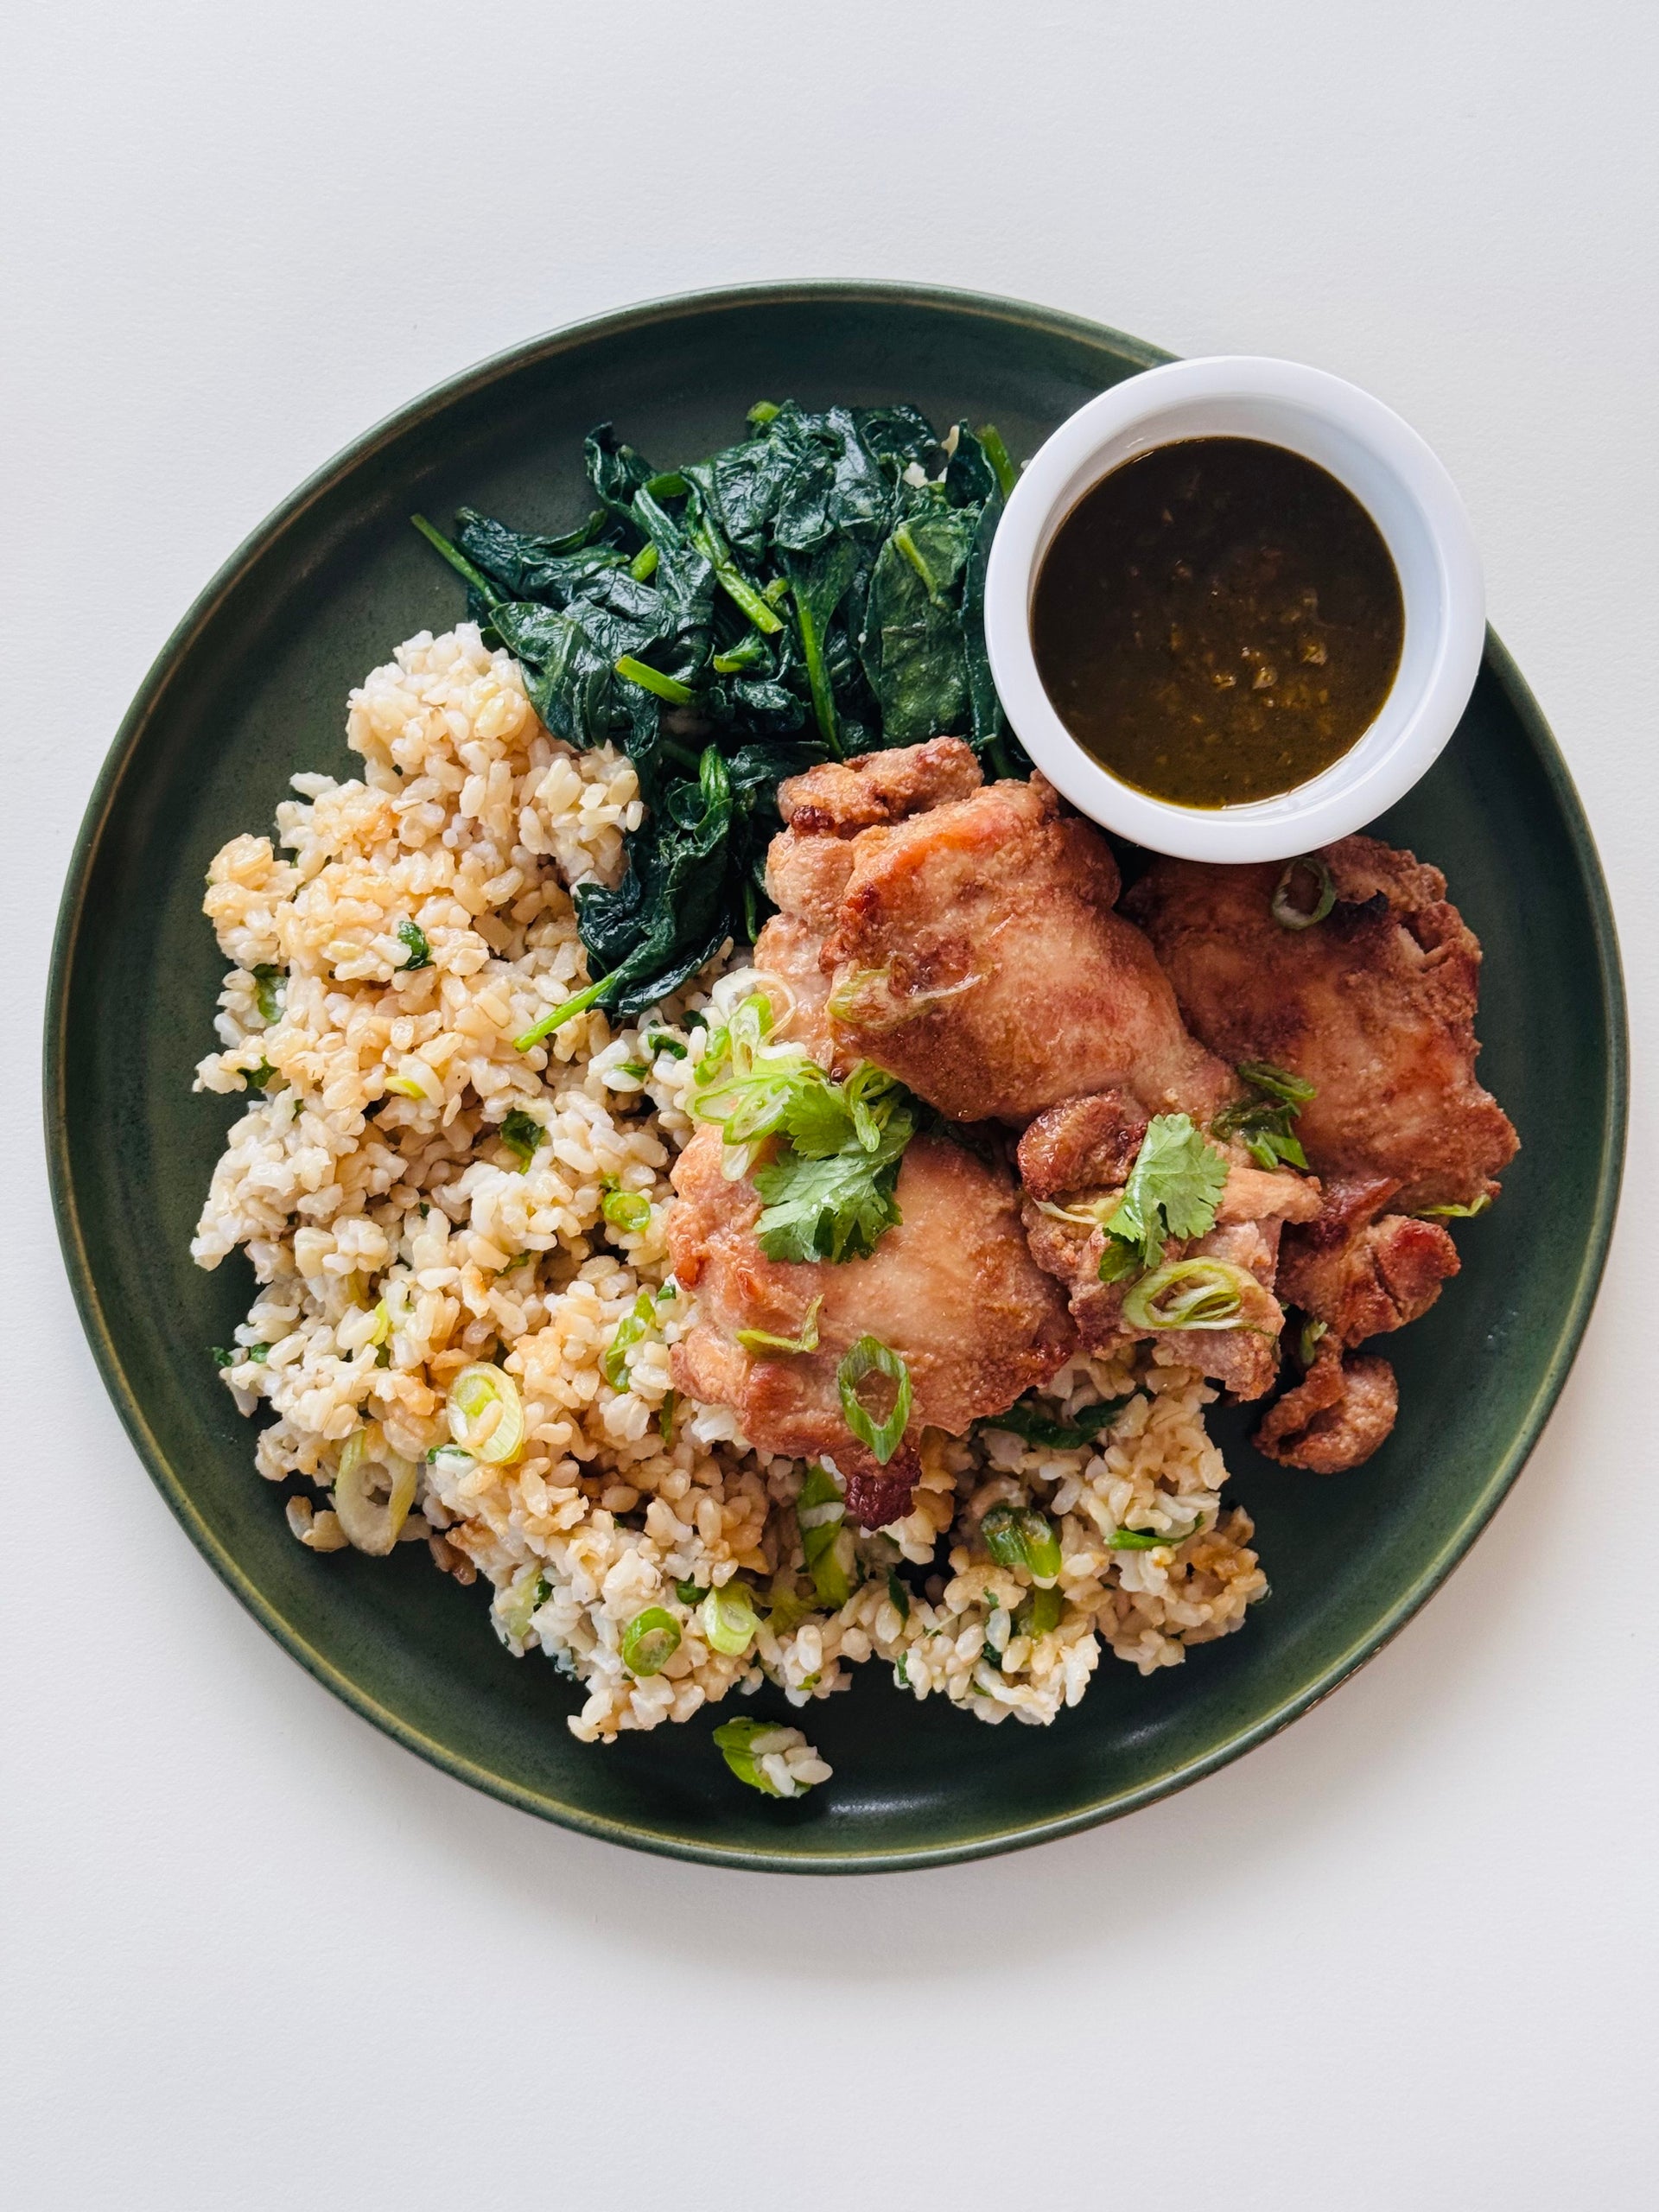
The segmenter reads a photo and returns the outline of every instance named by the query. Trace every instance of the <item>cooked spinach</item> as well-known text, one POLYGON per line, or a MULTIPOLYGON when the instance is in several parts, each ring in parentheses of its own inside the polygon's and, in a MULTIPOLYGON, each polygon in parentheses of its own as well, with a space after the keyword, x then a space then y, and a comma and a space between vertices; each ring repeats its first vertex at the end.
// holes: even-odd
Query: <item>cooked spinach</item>
POLYGON ((582 524, 563 533, 523 532, 468 507, 459 511, 453 540, 418 517, 416 525, 467 582, 470 615, 520 662, 532 706, 553 734, 583 749, 609 741, 627 751, 638 774, 647 818, 629 837, 621 883, 578 890, 578 923, 594 982, 519 1040, 526 1045, 592 1004, 629 1020, 683 985, 729 938, 752 940, 767 912, 763 870, 780 780, 823 760, 950 733, 963 734, 1000 775, 1026 768, 997 702, 982 638, 984 563, 1014 472, 997 434, 959 423, 947 444, 914 407, 810 410, 763 401, 750 410, 746 437, 703 460, 663 472, 602 423, 584 442, 593 504, 582 524))

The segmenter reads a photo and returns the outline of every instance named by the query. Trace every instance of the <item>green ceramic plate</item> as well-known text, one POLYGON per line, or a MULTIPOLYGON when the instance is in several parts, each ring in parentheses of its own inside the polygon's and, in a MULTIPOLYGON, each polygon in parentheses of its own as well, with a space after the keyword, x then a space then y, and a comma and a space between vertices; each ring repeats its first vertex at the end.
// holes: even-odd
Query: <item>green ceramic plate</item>
POLYGON ((224 965, 199 908, 206 864, 226 836, 267 823, 291 772, 347 767, 342 733, 346 692, 403 637, 459 618, 459 590, 406 524, 411 508, 444 516, 462 500, 544 526, 576 514, 582 435, 607 416, 647 453, 672 459, 729 441, 754 398, 918 402, 938 421, 994 419, 1020 455, 1098 390, 1167 357, 1107 328, 1007 301, 906 287, 802 285, 709 294, 626 311, 524 346, 439 389, 361 439, 294 495, 224 567, 168 642, 121 729, 90 806, 66 890, 49 999, 47 1110, 54 1192, 68 1268, 95 1355, 141 1457, 194 1542, 253 1613, 304 1665, 368 1719, 453 1774, 537 1814, 612 1840, 728 1865, 823 1872, 904 1867, 995 1852, 1112 1818, 1190 1783, 1284 1726, 1357 1669, 1423 1603, 1467 1549, 1520 1470, 1574 1356, 1603 1262, 1620 1175, 1625 1092, 1623 1003, 1612 922, 1591 839, 1561 758, 1515 668, 1495 641, 1462 728, 1434 771, 1379 827, 1441 865, 1485 948, 1482 1070, 1524 1139, 1500 1207, 1459 1231, 1465 1266, 1433 1318, 1398 1340, 1402 1418, 1390 1443, 1361 1473, 1329 1482, 1272 1469, 1224 1423, 1236 1494, 1254 1513, 1274 1595, 1240 1633, 1147 1681, 1107 1656, 1083 1705, 1048 1729, 984 1729, 937 1700, 920 1707, 871 1670, 807 1721, 836 1773, 798 1804, 765 1801, 728 1776, 703 1719, 603 1749, 580 1747, 563 1725, 575 1692, 539 1657, 515 1662, 492 1636, 482 1597, 438 1574, 418 1547, 385 1562, 297 1547, 207 1354, 245 1311, 251 1277, 239 1259, 207 1276, 190 1265, 186 1247, 232 1109, 189 1090, 224 965))

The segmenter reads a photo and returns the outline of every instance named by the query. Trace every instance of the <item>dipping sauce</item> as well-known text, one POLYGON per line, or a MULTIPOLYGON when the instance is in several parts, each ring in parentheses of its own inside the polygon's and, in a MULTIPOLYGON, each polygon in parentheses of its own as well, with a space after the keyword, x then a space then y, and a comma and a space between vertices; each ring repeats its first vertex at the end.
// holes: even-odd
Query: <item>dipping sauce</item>
POLYGON ((1404 632, 1403 600, 1393 560, 1370 515, 1333 475, 1304 457, 1265 441, 1220 436, 1173 442, 1124 464, 1091 487, 1060 526, 1039 571, 1033 603, 1032 639, 1039 672, 1055 710, 1077 741, 1120 779, 1160 799, 1208 809, 1269 798, 1306 783, 1346 753, 1378 715, 1398 670, 1404 632))

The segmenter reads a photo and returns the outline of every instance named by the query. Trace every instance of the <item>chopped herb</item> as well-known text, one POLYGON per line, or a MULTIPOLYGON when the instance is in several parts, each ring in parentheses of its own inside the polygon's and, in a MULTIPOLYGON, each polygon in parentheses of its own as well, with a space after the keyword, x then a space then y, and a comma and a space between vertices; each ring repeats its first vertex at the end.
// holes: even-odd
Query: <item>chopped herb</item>
POLYGON ((216 1366, 221 1370, 226 1369, 238 1363, 241 1355, 238 1348, 235 1350, 220 1346, 211 1346, 210 1354, 216 1366))
POLYGON ((253 1069, 240 1071, 245 1092, 264 1091, 276 1077, 277 1071, 268 1061, 263 1058, 253 1069))
POLYGON ((664 1443, 671 1447, 674 1442, 679 1402, 678 1393, 671 1389, 665 1392, 659 1410, 659 1431, 664 1443))
POLYGON ((515 1272, 533 1262, 537 1255, 533 1251, 526 1249, 510 1258, 505 1267, 497 1273, 497 1280, 515 1272))
POLYGON ((791 1337, 756 1329, 741 1330, 736 1332, 737 1342, 754 1355, 774 1351, 790 1354, 807 1354, 817 1351, 819 1343, 817 1316, 823 1300, 821 1294, 814 1298, 798 1333, 791 1337))
POLYGON ((1032 1396, 1022 1399, 999 1414, 984 1417, 976 1424, 982 1430, 994 1429, 1013 1433, 1034 1446, 1052 1448, 1074 1448, 1096 1441, 1135 1395, 1131 1392, 1118 1399, 1086 1404, 1065 1420, 1045 1412, 1032 1396))
POLYGON ((655 1054, 666 1053, 675 1060, 683 1060, 687 1058, 689 1049, 686 1044, 665 1032, 657 1031, 649 1033, 645 1039, 648 1048, 655 1054))
POLYGON ((614 1389, 622 1390, 626 1387, 628 1370, 627 1353, 648 1334, 655 1321, 655 1300, 650 1290, 641 1289, 630 1313, 620 1325, 601 1363, 605 1379, 614 1389))
POLYGON ((1218 1138, 1239 1137, 1260 1167, 1270 1170, 1284 1163, 1306 1170, 1308 1164, 1301 1144, 1293 1133, 1292 1124, 1316 1093, 1315 1086, 1271 1062, 1249 1061, 1239 1064, 1237 1073, 1255 1095, 1224 1109, 1211 1123, 1211 1133, 1218 1138))
POLYGON ((259 1343, 247 1347, 234 1346, 229 1348, 216 1346, 211 1348, 212 1356, 217 1366, 222 1370, 245 1363, 261 1364, 265 1363, 271 1347, 268 1343, 259 1343))
POLYGON ((1467 1204, 1446 1203, 1421 1209, 1417 1217, 1427 1219, 1439 1218, 1473 1218, 1485 1211, 1491 1203, 1491 1192, 1483 1192, 1467 1204))
POLYGON ((909 1370, 902 1357, 873 1335, 866 1334, 845 1354, 837 1367, 837 1386, 843 1413, 851 1433, 884 1465, 890 1461, 902 1440, 912 1403, 912 1386, 909 1370), (860 1386, 872 1374, 884 1378, 893 1386, 893 1399, 887 1416, 879 1421, 860 1396, 860 1386))
POLYGON ((896 1572, 890 1570, 887 1578, 887 1585, 889 1599, 899 1616, 901 1622, 907 1622, 910 1613, 910 1593, 907 1586, 896 1572))
POLYGON ((1185 1114, 1159 1116, 1151 1120, 1122 1196, 1103 1225, 1108 1241, 1099 1272, 1103 1281, 1122 1279, 1125 1258, 1142 1268, 1156 1268, 1167 1238, 1188 1239, 1205 1235, 1211 1227, 1228 1173, 1225 1157, 1207 1141, 1185 1114))
POLYGON ((254 980, 256 1005, 262 1020, 269 1025, 279 1020, 281 1007, 276 988, 283 980, 284 971, 280 966, 260 963, 251 970, 254 980))
POLYGON ((536 1152, 548 1139, 548 1132, 542 1123, 523 1109, 515 1108, 507 1112, 499 1126, 498 1135, 519 1161, 518 1173, 526 1173, 536 1152))
POLYGON ((651 1068, 646 1065, 631 1060, 617 1064, 613 1071, 642 1082, 651 1075, 651 1068))
POLYGON ((896 1686, 904 1688, 910 1688, 907 1663, 907 1652, 901 1651, 894 1665, 893 1678, 896 1686))
POLYGON ((677 1581, 675 1586, 676 1594, 679 1601, 689 1608, 694 1608, 702 1603, 709 1593, 707 1588, 689 1581, 677 1581))
POLYGON ((403 972, 410 972, 430 967, 433 963, 429 944, 424 931, 410 918, 402 918, 397 923, 396 933, 407 949, 409 957, 402 964, 403 972))
POLYGON ((772 1163, 756 1171, 753 1180, 766 1205, 754 1226, 766 1256, 784 1262, 841 1261, 868 1256, 885 1231, 902 1218, 894 1194, 903 1152, 914 1127, 907 1110, 896 1109, 874 1151, 854 1147, 824 1158, 815 1158, 786 1143, 772 1163))
POLYGON ((741 1004, 728 1024, 709 1034, 687 1104, 695 1117, 721 1124, 725 1144, 753 1146, 771 1136, 783 1139, 773 1159, 754 1173, 754 1185, 766 1203, 755 1230, 766 1257, 781 1262, 840 1261, 868 1255, 885 1230, 901 1217, 893 1195, 904 1150, 916 1129, 918 1116, 909 1093, 885 1072, 867 1062, 838 1084, 798 1045, 770 1045, 771 1003, 759 993, 741 1004))

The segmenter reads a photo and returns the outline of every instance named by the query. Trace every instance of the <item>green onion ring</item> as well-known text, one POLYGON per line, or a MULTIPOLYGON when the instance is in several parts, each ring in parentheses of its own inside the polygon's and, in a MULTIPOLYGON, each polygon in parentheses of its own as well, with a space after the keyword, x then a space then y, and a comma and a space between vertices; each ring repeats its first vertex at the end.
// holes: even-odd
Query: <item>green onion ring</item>
POLYGON ((620 1647, 622 1662, 637 1678, 646 1678, 658 1673, 678 1648, 682 1638, 679 1625, 665 1609, 653 1605, 635 1617, 623 1631, 620 1647))
POLYGON ((852 1435, 869 1450, 883 1466, 892 1459, 903 1439, 912 1404, 912 1386, 908 1369, 902 1358, 875 1336, 866 1334, 855 1344, 838 1363, 836 1380, 844 1415, 852 1435), (856 1395, 860 1382, 871 1373, 878 1373, 894 1383, 895 1401, 887 1420, 878 1422, 856 1395))
POLYGON ((1149 1330, 1222 1330, 1236 1325, 1245 1296, 1260 1287, 1254 1275, 1218 1260, 1198 1257, 1169 1262, 1145 1276, 1131 1288, 1123 1300, 1122 1316, 1133 1327, 1149 1330))
POLYGON ((1296 932, 1322 923, 1336 904, 1336 892, 1329 868, 1318 855, 1302 855, 1288 860, 1281 874, 1270 900, 1271 917, 1282 928, 1296 932), (1319 887, 1316 901, 1311 911, 1295 906, 1290 893, 1297 869, 1306 868, 1314 875, 1319 887))

